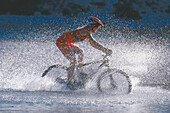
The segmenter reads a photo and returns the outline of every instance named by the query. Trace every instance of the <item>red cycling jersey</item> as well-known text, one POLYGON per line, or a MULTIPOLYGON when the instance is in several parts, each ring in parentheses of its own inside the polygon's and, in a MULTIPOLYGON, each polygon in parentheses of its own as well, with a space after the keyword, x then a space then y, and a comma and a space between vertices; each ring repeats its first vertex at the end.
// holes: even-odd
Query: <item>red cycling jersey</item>
POLYGON ((56 44, 59 49, 63 54, 68 54, 66 53, 72 52, 72 46, 76 46, 71 43, 74 43, 79 42, 85 40, 83 39, 87 39, 87 37, 81 36, 79 32, 81 30, 85 28, 81 28, 73 31, 69 31, 65 33, 57 39, 56 44))

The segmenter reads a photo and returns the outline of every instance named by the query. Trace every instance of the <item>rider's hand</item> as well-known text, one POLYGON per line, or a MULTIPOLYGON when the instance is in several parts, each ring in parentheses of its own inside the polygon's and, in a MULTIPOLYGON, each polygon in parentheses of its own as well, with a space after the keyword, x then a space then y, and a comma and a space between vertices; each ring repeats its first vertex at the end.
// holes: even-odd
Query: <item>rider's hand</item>
POLYGON ((110 56, 112 54, 112 50, 111 49, 107 49, 105 52, 107 56, 110 56))

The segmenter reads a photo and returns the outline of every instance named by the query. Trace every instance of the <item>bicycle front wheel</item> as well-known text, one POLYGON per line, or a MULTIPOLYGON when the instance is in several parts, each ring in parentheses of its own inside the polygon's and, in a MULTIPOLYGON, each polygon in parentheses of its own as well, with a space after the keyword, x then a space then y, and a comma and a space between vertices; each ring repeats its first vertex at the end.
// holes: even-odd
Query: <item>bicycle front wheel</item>
POLYGON ((97 87, 100 92, 108 93, 110 94, 115 93, 115 94, 119 93, 123 94, 121 93, 130 93, 132 89, 132 86, 131 81, 128 75, 129 74, 127 74, 121 70, 117 69, 108 69, 108 70, 101 73, 98 78, 97 83, 97 87))

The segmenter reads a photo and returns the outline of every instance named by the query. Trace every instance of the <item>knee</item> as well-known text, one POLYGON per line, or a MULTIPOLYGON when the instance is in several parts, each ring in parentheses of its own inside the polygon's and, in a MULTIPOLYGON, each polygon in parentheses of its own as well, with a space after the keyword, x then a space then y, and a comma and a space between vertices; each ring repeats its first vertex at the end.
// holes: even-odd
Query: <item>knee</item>
POLYGON ((80 50, 80 54, 82 54, 83 56, 84 52, 81 48, 80 50))

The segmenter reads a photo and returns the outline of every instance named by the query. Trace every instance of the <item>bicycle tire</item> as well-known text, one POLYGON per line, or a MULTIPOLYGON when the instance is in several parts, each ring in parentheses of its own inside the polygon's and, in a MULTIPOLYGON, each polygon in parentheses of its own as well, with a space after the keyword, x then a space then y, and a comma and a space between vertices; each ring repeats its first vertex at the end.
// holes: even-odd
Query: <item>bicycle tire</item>
POLYGON ((114 79, 114 75, 118 74, 125 78, 126 82, 127 82, 127 86, 128 88, 126 93, 128 94, 129 93, 132 91, 132 84, 128 74, 127 75, 124 71, 114 68, 116 69, 109 69, 100 74, 97 81, 97 89, 101 92, 105 92, 105 90, 103 90, 107 87, 102 87, 102 83, 103 85, 102 80, 103 80, 107 77, 109 77, 110 81, 109 85, 110 89, 107 90, 111 90, 109 91, 111 92, 119 87, 117 83, 114 79))

